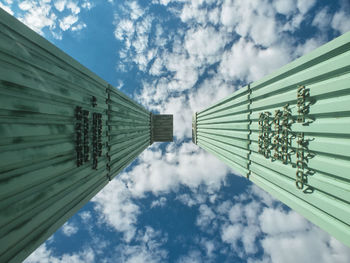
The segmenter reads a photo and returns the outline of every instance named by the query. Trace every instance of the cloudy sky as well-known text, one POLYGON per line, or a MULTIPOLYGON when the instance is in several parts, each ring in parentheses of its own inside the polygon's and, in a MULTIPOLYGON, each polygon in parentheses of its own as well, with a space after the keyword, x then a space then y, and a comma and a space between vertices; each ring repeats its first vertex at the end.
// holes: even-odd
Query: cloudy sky
POLYGON ((79 1, 65 0, 0 0, 0 6, 110 83, 142 104, 152 112, 174 114, 174 143, 164 144, 155 144, 147 150, 30 256, 25 262, 183 262, 350 262, 350 249, 236 173, 212 156, 191 143, 191 117, 194 112, 205 108, 242 86, 258 79, 302 55, 350 30, 350 4, 348 0, 319 1, 313 0, 141 0, 124 1, 112 0, 83 0, 79 1))

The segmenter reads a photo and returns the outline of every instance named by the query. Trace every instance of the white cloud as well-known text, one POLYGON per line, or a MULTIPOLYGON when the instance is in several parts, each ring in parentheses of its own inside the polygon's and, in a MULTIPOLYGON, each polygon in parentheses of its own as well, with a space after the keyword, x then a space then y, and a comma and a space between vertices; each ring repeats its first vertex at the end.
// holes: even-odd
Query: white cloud
POLYGON ((184 53, 182 54, 170 54, 166 55, 166 66, 167 70, 173 73, 174 75, 168 84, 168 88, 174 91, 184 91, 193 88, 197 81, 199 76, 198 70, 196 66, 197 61, 192 57, 188 58, 184 53))
POLYGON ((220 12, 219 8, 215 8, 211 10, 210 11, 208 14, 208 20, 215 25, 217 25, 219 23, 220 19, 220 12))
POLYGON ((196 24, 206 24, 208 20, 207 18, 208 10, 200 7, 195 1, 192 1, 187 4, 185 4, 181 12, 180 19, 181 17, 182 22, 189 23, 193 21, 191 20, 195 21, 196 24))
MULTIPOLYGON (((268 193, 260 188, 254 185, 253 185, 251 190, 253 194, 254 195, 259 197, 259 201, 266 205, 266 206, 271 207, 278 201, 268 193)), ((244 194, 240 195, 243 196, 244 194)))
POLYGON ((293 14, 296 10, 296 1, 292 0, 276 0, 272 2, 272 3, 278 13, 282 14, 287 16, 293 14))
POLYGON ((216 245, 212 240, 208 240, 204 238, 202 238, 200 242, 200 243, 205 250, 206 254, 206 255, 210 260, 210 258, 214 258, 214 254, 213 253, 216 249, 216 245))
POLYGON ((171 0, 159 0, 160 4, 165 5, 165 6, 168 5, 169 2, 171 2, 171 0))
POLYGON ((20 3, 19 6, 22 10, 26 11, 23 17, 19 17, 20 20, 25 24, 31 28, 38 33, 43 34, 42 30, 44 27, 48 27, 51 31, 52 30, 56 27, 55 19, 56 21, 57 16, 52 12, 51 11, 51 7, 52 6, 47 3, 43 2, 26 1, 20 3))
POLYGON ((248 82, 255 81, 287 63, 291 57, 288 49, 280 45, 278 46, 272 46, 267 49, 261 49, 257 47, 252 43, 242 38, 232 46, 231 50, 225 52, 219 67, 219 71, 225 79, 239 80, 248 82))
POLYGON ((145 10, 139 5, 137 1, 127 2, 129 8, 130 14, 130 18, 133 20, 135 20, 141 17, 145 12, 145 10))
POLYGON ((55 1, 54 4, 55 8, 59 11, 62 12, 65 8, 65 6, 67 2, 66 0, 57 0, 59 1, 55 1))
POLYGON ((238 203, 231 207, 231 208, 228 212, 228 216, 230 220, 232 223, 241 222, 242 220, 243 215, 242 212, 243 209, 241 204, 239 203, 238 203))
POLYGON ((164 71, 164 66, 163 62, 160 58, 156 58, 151 67, 149 71, 150 74, 153 75, 157 76, 161 75, 164 71))
POLYGON ((271 258, 271 262, 298 262, 302 263, 313 262, 325 263, 330 262, 348 262, 350 259, 350 250, 321 230, 315 227, 308 231, 305 228, 303 232, 292 233, 291 235, 283 235, 283 234, 268 236, 261 242, 264 249, 265 254, 271 258), (338 248, 342 246, 340 255, 338 248))
POLYGON ((136 54, 133 59, 134 62, 138 65, 140 70, 145 71, 149 62, 153 59, 152 53, 149 53, 148 46, 149 48, 149 31, 150 33, 153 18, 149 16, 147 16, 141 21, 135 24, 134 23, 135 30, 135 34, 131 42, 131 44, 136 54))
POLYGON ((67 3, 66 7, 71 10, 72 13, 75 14, 75 15, 80 13, 80 7, 74 2, 71 1, 67 3))
POLYGON ((250 37, 256 45, 269 46, 277 41, 280 30, 276 23, 274 9, 268 1, 267 1, 241 0, 236 1, 226 0, 222 6, 221 17, 221 21, 224 27, 230 32, 234 32, 245 38, 250 37))
POLYGON ((244 247, 245 253, 249 255, 250 254, 255 254, 258 250, 258 248, 255 243, 261 233, 259 226, 258 226, 253 225, 249 227, 245 227, 242 233, 242 243, 244 247))
POLYGON ((146 226, 144 232, 139 231, 136 237, 133 245, 126 244, 118 245, 117 250, 118 254, 110 261, 113 262, 134 263, 151 262, 149 263, 163 262, 166 260, 168 252, 160 247, 167 241, 167 238, 162 236, 162 233, 153 229, 152 227, 146 226))
POLYGON ((65 31, 71 28, 71 26, 75 24, 78 20, 78 17, 73 15, 68 15, 70 16, 67 16, 60 20, 59 25, 62 30, 65 31))
POLYGON ((114 36, 125 46, 119 50, 119 55, 122 60, 123 58, 123 63, 129 63, 134 62, 138 66, 141 71, 146 71, 147 67, 149 63, 153 59, 156 54, 156 50, 149 49, 149 38, 150 32, 152 27, 153 17, 149 15, 142 17, 144 12, 142 8, 135 2, 131 2, 125 12, 131 12, 131 13, 128 19, 120 18, 119 14, 115 14, 115 18, 114 23, 116 26, 114 33, 114 36))
POLYGON ((228 27, 235 26, 238 22, 236 17, 235 16, 235 8, 232 1, 226 0, 222 6, 220 19, 221 17, 221 22, 224 26, 228 27))
POLYGON ((154 201, 152 201, 151 205, 151 209, 152 208, 160 206, 158 207, 164 207, 166 203, 167 199, 164 197, 162 197, 154 201))
POLYGON ((162 156, 160 151, 153 151, 147 148, 140 157, 140 164, 127 173, 126 177, 131 179, 128 183, 128 187, 134 196, 143 196, 145 192, 152 192, 156 195, 174 190, 181 184, 191 188, 196 188, 201 184, 205 184, 209 190, 214 189, 218 189, 221 185, 226 175, 228 168, 215 157, 208 154, 203 151, 198 149, 198 147, 191 143, 184 143, 179 147, 172 150, 175 151, 175 162, 169 162, 162 156))
POLYGON ((124 238, 127 243, 134 237, 136 231, 136 227, 137 217, 140 212, 139 207, 133 202, 131 198, 131 194, 124 182, 118 179, 115 179, 112 181, 91 200, 96 204, 94 208, 99 214, 101 222, 106 224, 112 227, 116 230, 124 233, 124 238))
POLYGON ((92 9, 93 5, 91 2, 87 1, 86 1, 82 3, 81 7, 88 10, 92 9))
POLYGON ((211 208, 209 208, 206 204, 202 204, 199 208, 199 214, 196 220, 196 225, 203 229, 207 228, 208 227, 213 228, 212 220, 215 218, 215 215, 211 208))
MULTIPOLYGON (((341 34, 343 34, 349 31, 350 31, 350 16, 349 12, 344 12, 346 11, 342 10, 334 14, 331 24, 332 28, 336 29, 336 30, 340 31, 341 34)), ((348 8, 347 10, 349 10, 348 8)))
POLYGON ((197 192, 192 192, 190 196, 190 194, 182 194, 177 196, 176 199, 185 205, 189 207, 193 207, 191 206, 202 204, 206 202, 207 196, 208 195, 201 194, 197 192))
POLYGON ((179 258, 178 263, 199 263, 203 262, 200 251, 196 250, 191 250, 187 253, 189 254, 184 255, 179 258))
POLYGON ((86 27, 85 23, 81 21, 78 15, 81 11, 81 8, 88 9, 92 8, 91 2, 85 1, 79 5, 76 1, 58 0, 52 2, 48 0, 25 0, 16 2, 20 11, 13 14, 21 21, 39 34, 44 35, 44 29, 48 30, 55 39, 61 40, 63 36, 61 32, 69 30, 74 31, 79 31, 86 27), (65 17, 61 18, 64 10, 65 17))
POLYGON ((223 226, 221 236, 222 241, 231 244, 235 249, 237 245, 237 241, 241 238, 243 229, 241 224, 236 224, 234 225, 227 225, 223 226))
POLYGON ((331 22, 332 18, 332 16, 330 15, 327 7, 324 8, 316 14, 312 22, 312 25, 320 29, 320 30, 324 30, 330 27, 331 22))
POLYGON ((300 27, 301 23, 304 21, 305 17, 303 14, 299 13, 295 14, 297 15, 292 16, 290 20, 289 20, 282 26, 281 30, 285 32, 290 32, 292 33, 296 31, 301 28, 300 27))
POLYGON ((209 27, 203 28, 200 27, 194 30, 191 29, 187 31, 185 39, 184 47, 185 47, 190 56, 194 56, 194 57, 197 62, 202 64, 207 63, 211 64, 216 62, 219 58, 221 52, 227 41, 225 34, 217 31, 213 27, 209 27))
MULTIPOLYGON (((100 220, 120 232, 124 233, 125 242, 129 242, 135 237, 136 229, 137 217, 140 212, 140 208, 134 203, 133 198, 143 198, 147 192, 152 192, 155 196, 172 191, 176 191, 180 185, 184 185, 195 190, 200 184, 205 184, 209 193, 215 190, 219 189, 228 171, 227 167, 214 157, 207 154, 203 151, 197 151, 197 147, 191 143, 184 143, 177 149, 171 148, 174 152, 175 156, 168 158, 162 154, 160 150, 150 148, 145 150, 139 158, 139 164, 135 166, 128 172, 122 174, 116 178, 108 185, 92 200, 95 204, 95 209, 100 215, 100 220)), ((161 198, 152 203, 151 207, 158 205, 164 205, 167 199, 161 198)), ((202 224, 203 221, 199 220, 197 224, 202 224)), ((203 213, 205 212, 203 207, 203 213)))
MULTIPOLYGON (((221 239, 224 243, 230 244, 233 253, 249 262, 270 262, 274 263, 285 262, 298 262, 302 263, 311 262, 346 262, 350 260, 350 249, 319 228, 309 222, 294 211, 282 209, 281 203, 266 196, 265 192, 256 186, 252 186, 247 192, 241 194, 233 197, 234 203, 227 200, 223 203, 206 208, 205 210, 213 211, 213 214, 220 215, 211 218, 211 224, 219 224, 220 229, 221 239), (257 242, 262 246, 264 253, 261 258, 257 258, 255 254, 258 250, 257 242), (264 206, 268 203, 269 207, 264 206)), ((199 215, 203 214, 200 208, 199 215)), ((204 232, 208 233, 208 231, 202 228, 204 232)))
POLYGON ((301 56, 306 54, 312 51, 326 42, 326 40, 324 37, 320 36, 321 37, 317 37, 310 39, 308 39, 305 43, 297 45, 297 46, 295 49, 295 53, 297 56, 301 56))
POLYGON ((297 6, 300 12, 303 14, 307 13, 315 4, 316 2, 316 0, 306 0, 308 1, 302 0, 298 0, 297 2, 297 6))
POLYGON ((78 228, 75 224, 70 222, 66 222, 62 227, 61 229, 64 235, 68 236, 68 237, 73 235, 77 233, 79 229, 78 228))
MULTIPOLYGON (((121 20, 117 25, 116 29, 114 33, 116 38, 120 40, 124 40, 126 38, 130 38, 135 31, 133 24, 134 23, 130 20, 124 19, 125 20, 121 20)), ((129 46, 129 43, 125 43, 128 44, 129 46)))
POLYGON ((53 252, 46 247, 46 243, 44 243, 33 252, 29 257, 25 259, 25 263, 64 263, 68 262, 73 263, 90 263, 95 262, 95 255, 92 249, 88 248, 84 250, 77 253, 69 254, 63 254, 57 257, 53 255, 53 252))
POLYGON ((259 213, 260 209, 259 203, 252 201, 252 202, 242 205, 242 203, 237 203, 233 206, 231 208, 228 213, 229 222, 227 221, 222 227, 221 235, 221 239, 225 242, 230 244, 235 251, 239 249, 237 243, 240 239, 244 248, 244 251, 240 251, 239 255, 242 257, 246 254, 253 254, 257 252, 257 248, 255 244, 255 240, 257 239, 261 232, 259 227, 257 223, 258 222, 256 216, 259 213))
POLYGON ((90 220, 92 217, 91 212, 89 211, 84 211, 80 213, 79 214, 79 215, 84 223, 87 224, 90 220))
POLYGON ((5 4, 0 2, 0 8, 1 8, 7 12, 8 13, 12 15, 15 13, 12 11, 11 7, 5 4))
POLYGON ((308 224, 306 220, 294 211, 285 212, 280 209, 269 208, 265 208, 259 218, 262 230, 264 232, 271 235, 275 235, 281 233, 291 232, 302 231, 308 228, 308 224))
MULTIPOLYGON (((79 14, 81 9, 77 3, 73 1, 62 0, 58 0, 54 2, 54 4, 55 8, 60 12, 64 11, 65 9, 69 9, 72 13, 76 15, 79 14)), ((92 8, 92 4, 90 2, 86 1, 84 1, 81 5, 82 8, 90 10, 92 8)))
POLYGON ((32 3, 28 1, 24 1, 20 3, 19 3, 18 7, 22 10, 26 11, 32 8, 32 3))
POLYGON ((80 22, 80 23, 76 25, 71 27, 71 30, 74 31, 78 31, 82 30, 82 29, 87 27, 88 26, 84 23, 80 22))
MULTIPOLYGON (((274 9, 268 1, 259 2, 259 6, 255 1, 234 1, 226 0, 222 6, 220 17, 223 27, 218 31, 199 19, 195 13, 202 12, 201 17, 207 17, 207 11, 202 2, 186 4, 180 9, 180 13, 172 12, 183 20, 195 26, 184 32, 185 42, 177 41, 176 35, 173 40, 173 47, 168 51, 163 51, 161 56, 157 56, 150 68, 149 73, 158 76, 167 72, 171 72, 171 76, 159 79, 156 83, 144 83, 142 94, 138 97, 143 104, 159 111, 170 108, 180 116, 175 119, 175 123, 188 119, 184 113, 192 110, 186 104, 186 99, 180 99, 175 95, 170 99, 166 99, 174 93, 192 89, 197 83, 205 67, 219 61, 220 65, 215 78, 221 91, 226 81, 235 81, 248 82, 258 79, 290 61, 291 59, 309 51, 319 45, 321 41, 310 40, 299 46, 297 50, 293 50, 291 41, 283 32, 296 30, 305 17, 297 12, 296 5, 292 1, 281 3, 276 3, 274 9), (242 37, 233 44, 231 49, 224 51, 225 46, 232 37, 232 29, 242 37), (275 19, 276 12, 288 14, 292 17, 283 25, 275 19), (262 49, 259 45, 268 46, 262 49)), ((140 70, 144 70, 149 62, 144 55, 138 55, 140 70)), ((181 137, 189 132, 189 126, 183 129, 175 131, 175 135, 181 137)), ((300 8, 306 13, 307 7, 299 4, 300 8)), ((218 12, 218 7, 212 12, 218 12)), ((203 97, 210 97, 203 93, 203 97)))
POLYGON ((189 98, 190 106, 191 104, 192 113, 202 110, 210 106, 220 100, 233 93, 235 89, 233 85, 225 82, 219 74, 216 74, 210 78, 207 78, 200 84, 198 88, 190 93, 189 98))
POLYGON ((55 32, 51 32, 53 37, 58 40, 62 40, 63 37, 61 32, 57 33, 55 32))
POLYGON ((128 187, 135 196, 143 196, 145 192, 152 192, 155 194, 162 192, 168 192, 172 188, 176 187, 178 183, 178 179, 176 176, 176 172, 169 169, 171 166, 162 160, 160 151, 154 152, 147 149, 140 157, 141 161, 139 165, 133 168, 128 174, 130 180, 128 183, 128 187))

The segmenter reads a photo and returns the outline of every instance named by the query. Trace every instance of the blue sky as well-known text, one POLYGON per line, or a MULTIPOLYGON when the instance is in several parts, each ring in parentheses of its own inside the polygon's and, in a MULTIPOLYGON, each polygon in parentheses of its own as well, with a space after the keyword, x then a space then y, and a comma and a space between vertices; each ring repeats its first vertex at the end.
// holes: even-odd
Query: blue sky
POLYGON ((215 158, 191 143, 191 119, 193 112, 207 107, 240 87, 258 79, 300 56, 350 30, 350 1, 281 0, 277 1, 232 0, 148 0, 116 1, 30 0, 26 1, 0 0, 0 6, 104 79, 127 94, 153 112, 174 114, 174 126, 175 142, 168 144, 155 144, 147 150, 30 256, 25 262, 180 262, 319 262, 350 262, 350 249, 239 175, 215 158))

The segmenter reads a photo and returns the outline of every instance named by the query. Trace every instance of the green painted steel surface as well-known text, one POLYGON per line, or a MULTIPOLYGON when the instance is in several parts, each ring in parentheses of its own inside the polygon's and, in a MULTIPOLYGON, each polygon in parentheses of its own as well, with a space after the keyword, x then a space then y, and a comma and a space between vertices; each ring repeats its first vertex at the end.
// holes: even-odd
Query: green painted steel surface
POLYGON ((95 195, 115 176, 151 144, 151 113, 114 88, 40 36, 0 9, 0 230, 0 262, 20 262, 34 250, 95 195))
POLYGON ((350 32, 349 32, 311 52, 258 81, 237 91, 227 98, 204 110, 195 114, 193 120, 193 141, 201 147, 216 156, 242 175, 247 177, 256 184, 328 232, 346 245, 350 246, 350 32))
POLYGON ((151 120, 152 126, 152 141, 155 142, 164 142, 173 141, 173 115, 164 114, 160 115, 153 115, 152 113, 152 122, 151 120))

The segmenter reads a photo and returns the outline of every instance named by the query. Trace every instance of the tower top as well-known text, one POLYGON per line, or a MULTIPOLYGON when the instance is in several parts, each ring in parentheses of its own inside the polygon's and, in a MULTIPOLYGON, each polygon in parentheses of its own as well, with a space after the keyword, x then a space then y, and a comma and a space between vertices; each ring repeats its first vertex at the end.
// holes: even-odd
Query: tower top
POLYGON ((173 115, 167 114, 153 115, 152 113, 151 117, 152 133, 152 142, 172 142, 173 140, 173 115))

